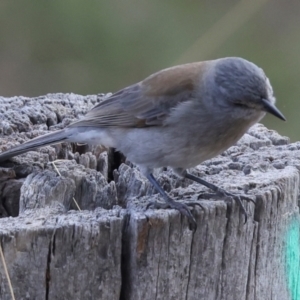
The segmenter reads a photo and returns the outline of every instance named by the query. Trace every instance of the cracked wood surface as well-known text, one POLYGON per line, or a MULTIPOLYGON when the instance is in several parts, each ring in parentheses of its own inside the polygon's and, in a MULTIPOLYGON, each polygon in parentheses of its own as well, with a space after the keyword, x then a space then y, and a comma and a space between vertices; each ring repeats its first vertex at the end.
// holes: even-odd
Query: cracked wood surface
MULTIPOLYGON (((64 144, 45 147, 14 158, 0 165, 0 232, 1 242, 15 293, 16 299, 219 299, 292 299, 288 281, 286 260, 287 230, 292 221, 299 218, 298 200, 299 194, 300 143, 289 144, 288 139, 260 125, 255 125, 238 143, 223 154, 192 169, 192 173, 233 193, 246 193, 256 198, 256 204, 244 203, 251 216, 246 224, 236 204, 229 201, 201 200, 202 209, 197 207, 193 211, 199 229, 194 233, 189 230, 186 218, 173 210, 144 210, 148 202, 159 198, 153 188, 132 164, 125 162, 113 171, 113 152, 98 146, 64 144), (75 211, 73 196, 84 211, 75 211), (55 164, 63 177, 58 176, 51 161, 59 159, 55 164)), ((75 118, 79 118, 96 103, 104 99, 105 95, 82 96, 71 94, 51 94, 37 98, 0 98, 0 151, 38 135, 66 126, 75 118)), ((194 201, 207 189, 195 183, 178 178, 170 169, 157 171, 156 176, 165 189, 177 200, 194 201)), ((2 264, 0 266, 0 299, 11 299, 2 264)))

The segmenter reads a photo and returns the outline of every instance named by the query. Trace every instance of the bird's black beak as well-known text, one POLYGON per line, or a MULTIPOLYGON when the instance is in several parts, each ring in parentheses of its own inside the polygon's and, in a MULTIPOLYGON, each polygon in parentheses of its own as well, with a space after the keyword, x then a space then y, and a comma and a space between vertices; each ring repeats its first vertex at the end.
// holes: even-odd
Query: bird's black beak
POLYGON ((269 100, 265 99, 261 99, 263 104, 264 110, 269 113, 275 116, 284 121, 286 121, 286 118, 284 116, 275 105, 270 102, 269 100))

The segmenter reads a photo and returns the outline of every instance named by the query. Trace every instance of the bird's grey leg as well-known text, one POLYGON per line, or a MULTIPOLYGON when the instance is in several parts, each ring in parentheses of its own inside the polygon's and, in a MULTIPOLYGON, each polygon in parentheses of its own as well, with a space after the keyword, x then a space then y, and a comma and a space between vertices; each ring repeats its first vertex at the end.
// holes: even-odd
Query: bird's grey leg
MULTIPOLYGON (((155 208, 172 208, 177 210, 188 218, 190 226, 190 228, 194 231, 195 231, 197 227, 195 219, 192 214, 188 206, 188 205, 185 204, 174 200, 167 194, 154 177, 152 173, 147 173, 149 174, 145 174, 147 178, 155 188, 158 191, 165 201, 165 203, 154 202, 148 203, 147 208, 151 207, 151 206, 155 208)), ((194 202, 189 204, 194 205, 199 205, 201 208, 201 203, 194 202)))
MULTIPOLYGON (((247 222, 248 214, 241 200, 242 199, 243 200, 252 201, 255 205, 255 201, 249 197, 248 197, 244 195, 235 195, 228 192, 223 189, 200 178, 187 172, 186 170, 177 168, 179 169, 174 169, 175 172, 180 175, 186 178, 201 184, 214 191, 217 197, 224 197, 233 199, 237 202, 240 207, 242 211, 242 213, 245 217, 245 223, 247 222)), ((213 196, 210 194, 205 194, 211 197, 213 196)))

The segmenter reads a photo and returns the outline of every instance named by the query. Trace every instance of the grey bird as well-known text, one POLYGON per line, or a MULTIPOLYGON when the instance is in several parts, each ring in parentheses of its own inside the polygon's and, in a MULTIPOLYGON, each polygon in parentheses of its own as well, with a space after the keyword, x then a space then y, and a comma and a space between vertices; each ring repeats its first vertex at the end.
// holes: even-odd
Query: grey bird
POLYGON ((230 193, 191 174, 187 170, 221 153, 237 142, 248 129, 263 118, 267 112, 285 121, 284 116, 276 107, 272 88, 268 79, 261 68, 244 59, 235 57, 218 59, 181 65, 162 70, 137 83, 123 89, 113 94, 109 98, 95 106, 81 119, 71 124, 64 129, 41 136, 19 145, 0 154, 0 162, 12 157, 45 145, 59 143, 64 141, 103 145, 107 147, 112 147, 123 153, 130 161, 138 165, 141 171, 161 195, 165 203, 154 202, 150 205, 159 208, 173 208, 178 210, 188 218, 191 228, 196 229, 196 222, 187 204, 173 200, 163 189, 153 176, 153 169, 163 167, 171 167, 179 175, 204 185, 221 196, 231 197, 239 203, 243 214, 247 217, 246 211, 241 201, 242 197, 230 193))

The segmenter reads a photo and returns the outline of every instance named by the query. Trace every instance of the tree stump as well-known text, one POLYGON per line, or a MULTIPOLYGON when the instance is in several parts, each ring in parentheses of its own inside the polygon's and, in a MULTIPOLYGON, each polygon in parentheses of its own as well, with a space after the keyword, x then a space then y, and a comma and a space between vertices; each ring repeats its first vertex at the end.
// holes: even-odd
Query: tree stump
MULTIPOLYGON (((202 208, 198 207, 193 210, 198 227, 195 233, 189 230, 187 219, 174 210, 161 210, 145 209, 148 203, 159 198, 154 189, 132 164, 116 155, 114 151, 98 146, 63 144, 45 147, 27 153, 0 164, 0 240, 16 299, 135 299, 230 299, 281 299, 299 299, 300 292, 298 288, 300 255, 299 212, 298 202, 299 192, 300 143, 289 144, 288 139, 258 124, 253 127, 238 143, 221 155, 192 169, 192 173, 233 193, 249 194, 257 203, 244 203, 250 215, 246 224, 236 204, 229 199, 219 200, 201 200, 198 195, 209 191, 201 185, 179 178, 170 169, 158 170, 156 176, 167 192, 177 200, 200 201, 202 208)), ((98 102, 103 100, 107 95, 82 96, 71 94, 51 94, 37 98, 0 98, 0 151, 44 133, 62 128, 75 119, 81 117, 98 102)), ((0 267, 0 299, 11 299, 8 282, 1 262, 0 267)))

